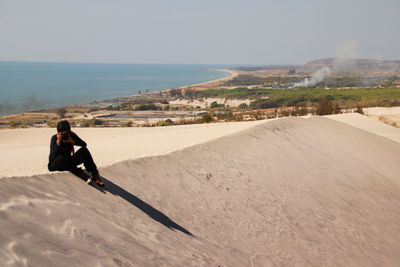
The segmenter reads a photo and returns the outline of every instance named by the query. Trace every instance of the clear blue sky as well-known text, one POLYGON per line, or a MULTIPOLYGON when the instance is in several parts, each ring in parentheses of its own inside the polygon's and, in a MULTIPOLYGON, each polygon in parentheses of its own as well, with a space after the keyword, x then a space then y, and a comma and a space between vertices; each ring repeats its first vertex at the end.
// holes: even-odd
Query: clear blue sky
POLYGON ((302 64, 311 59, 333 57, 345 51, 352 56, 383 59, 400 59, 400 0, 330 0, 253 0, 241 1, 203 0, 199 1, 181 0, 33 0, 0 0, 0 60, 19 61, 113 62, 134 63, 189 63, 212 64, 302 64))

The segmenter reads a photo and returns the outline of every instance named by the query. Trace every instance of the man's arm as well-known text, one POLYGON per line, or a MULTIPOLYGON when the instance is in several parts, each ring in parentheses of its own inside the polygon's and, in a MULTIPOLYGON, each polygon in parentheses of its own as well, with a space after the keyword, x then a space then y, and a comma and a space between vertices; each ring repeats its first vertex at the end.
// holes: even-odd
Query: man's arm
POLYGON ((86 147, 87 145, 78 135, 73 132, 70 132, 71 138, 74 142, 75 143, 70 142, 73 144, 77 146, 86 147))
POLYGON ((51 137, 50 148, 49 161, 50 161, 54 160, 55 156, 56 156, 60 148, 60 144, 61 138, 59 138, 59 135, 55 135, 51 137))

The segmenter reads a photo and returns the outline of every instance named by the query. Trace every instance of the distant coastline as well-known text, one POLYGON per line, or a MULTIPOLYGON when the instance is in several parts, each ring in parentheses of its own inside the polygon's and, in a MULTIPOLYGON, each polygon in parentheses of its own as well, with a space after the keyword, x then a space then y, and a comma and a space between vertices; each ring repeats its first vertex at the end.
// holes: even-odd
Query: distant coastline
POLYGON ((189 88, 196 87, 211 86, 215 84, 233 79, 233 78, 238 76, 238 72, 234 70, 228 69, 209 69, 207 70, 215 71, 219 71, 227 73, 231 74, 229 75, 231 76, 224 77, 217 79, 205 82, 193 84, 191 85, 179 87, 182 88, 189 88))
POLYGON ((213 82, 228 77, 221 77, 220 68, 229 67, 225 65, 200 65, 172 64, 168 65, 162 64, 102 64, 29 62, 0 62, 0 78, 2 82, 0 89, 2 97, 0 101, 0 116, 16 114, 23 112, 48 109, 72 105, 76 105, 126 96, 162 91, 174 88, 179 88, 183 85, 192 86, 200 84, 213 82))

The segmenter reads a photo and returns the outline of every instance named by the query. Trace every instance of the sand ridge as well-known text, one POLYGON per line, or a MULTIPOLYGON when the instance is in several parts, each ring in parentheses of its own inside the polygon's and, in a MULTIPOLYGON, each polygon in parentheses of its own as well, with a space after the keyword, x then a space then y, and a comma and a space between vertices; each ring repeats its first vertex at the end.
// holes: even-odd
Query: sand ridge
MULTIPOLYGON (((262 123, 262 121, 255 121, 251 122, 201 124, 166 127, 138 128, 72 128, 82 139, 86 141, 96 163, 100 167, 104 167, 121 161, 156 155, 162 155, 197 144, 237 132, 262 123)), ((56 129, 44 128, 32 128, 24 129, 4 130, 0 131, 0 150, 3 155, 0 159, 0 177, 21 176, 28 176, 48 173, 47 167, 51 136, 56 133, 56 129)))

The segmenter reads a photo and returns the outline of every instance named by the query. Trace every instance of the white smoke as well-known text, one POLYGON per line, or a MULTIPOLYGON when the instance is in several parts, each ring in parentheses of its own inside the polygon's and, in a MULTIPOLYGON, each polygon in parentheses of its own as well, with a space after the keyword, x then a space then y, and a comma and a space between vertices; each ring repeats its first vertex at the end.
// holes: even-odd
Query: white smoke
MULTIPOLYGON (((358 56, 356 50, 358 46, 358 42, 355 40, 348 40, 348 41, 341 43, 336 46, 336 53, 332 68, 333 71, 342 71, 351 69, 356 67, 355 60, 358 56)), ((298 87, 309 87, 314 86, 322 81, 331 74, 331 69, 325 66, 311 74, 311 78, 306 78, 301 82, 296 84, 291 88, 298 87)))
POLYGON ((295 84, 294 87, 306 87, 313 86, 323 81, 326 77, 330 75, 331 71, 328 67, 325 66, 320 69, 314 72, 311 76, 311 78, 305 78, 302 82, 298 83, 295 84))
POLYGON ((355 60, 358 56, 357 50, 358 44, 359 43, 355 40, 348 40, 348 41, 341 43, 336 46, 336 52, 334 64, 334 69, 340 71, 352 69, 356 67, 355 60))

